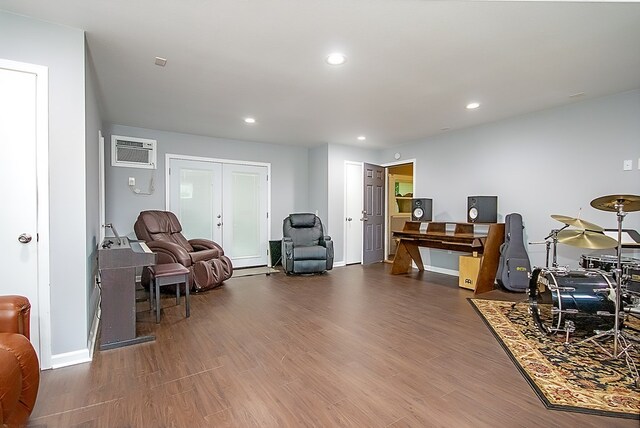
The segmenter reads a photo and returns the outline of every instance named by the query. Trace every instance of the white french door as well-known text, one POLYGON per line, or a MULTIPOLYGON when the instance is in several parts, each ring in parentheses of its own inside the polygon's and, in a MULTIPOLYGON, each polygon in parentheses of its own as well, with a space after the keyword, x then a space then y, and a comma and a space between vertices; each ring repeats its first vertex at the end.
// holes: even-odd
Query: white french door
POLYGON ((243 164, 205 159, 189 159, 170 157, 168 162, 169 168, 168 209, 177 215, 183 227, 183 233, 188 239, 197 238, 209 238, 221 245, 235 268, 267 265, 268 233, 268 165, 243 164))
POLYGON ((201 238, 208 238, 223 246, 222 223, 222 164, 213 162, 179 159, 171 159, 169 165, 170 176, 169 185, 169 203, 168 210, 174 213, 180 221, 183 228, 182 232, 188 239, 201 238))
POLYGON ((4 273, 0 285, 0 295, 21 295, 27 297, 31 304, 30 339, 39 356, 41 368, 49 368, 51 359, 49 325, 48 202, 48 115, 48 93, 47 86, 48 73, 45 67, 0 59, 0 142, 0 147, 3 154, 0 158, 0 198, 3 202, 3 208, 0 212, 0 244, 4 250, 0 260, 0 270, 4 273))
POLYGON ((223 167, 223 180, 224 188, 222 193, 223 197, 223 240, 225 251, 229 253, 234 267, 242 267, 266 265, 268 254, 267 225, 268 221, 267 202, 267 166, 244 165, 225 163, 223 167))

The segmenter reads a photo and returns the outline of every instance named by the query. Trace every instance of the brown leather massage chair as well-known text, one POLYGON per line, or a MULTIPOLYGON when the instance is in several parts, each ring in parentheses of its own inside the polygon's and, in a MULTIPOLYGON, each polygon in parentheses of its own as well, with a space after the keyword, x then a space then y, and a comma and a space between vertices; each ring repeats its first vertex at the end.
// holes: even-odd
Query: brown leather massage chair
POLYGON ((30 330, 30 310, 31 306, 27 298, 22 296, 0 296, 0 427, 18 427, 25 426, 35 404, 39 386, 40 372, 37 355, 29 340, 30 330))
MULTIPOLYGON (((233 269, 230 259, 224 255, 224 251, 220 245, 208 239, 195 239, 187 240, 181 233, 182 227, 176 216, 171 212, 165 211, 149 210, 140 213, 134 225, 134 230, 137 238, 145 241, 147 245, 157 256, 157 264, 178 263, 190 269, 189 286, 195 291, 201 291, 215 287, 231 277, 233 269)), ((149 276, 145 268, 142 278, 143 285, 149 285, 149 276)))

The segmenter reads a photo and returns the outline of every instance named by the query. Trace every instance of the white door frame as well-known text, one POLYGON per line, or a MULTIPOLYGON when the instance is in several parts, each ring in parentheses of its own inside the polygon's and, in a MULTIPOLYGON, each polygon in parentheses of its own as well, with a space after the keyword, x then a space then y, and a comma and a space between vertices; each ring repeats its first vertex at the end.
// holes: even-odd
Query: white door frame
MULTIPOLYGON (((344 197, 343 208, 344 206, 343 218, 348 217, 347 208, 347 200, 349 196, 347 191, 348 187, 347 182, 347 165, 352 165, 360 167, 360 176, 363 177, 363 168, 364 162, 344 161, 344 192, 343 190, 344 197)), ((347 228, 343 226, 343 249, 344 259, 345 265, 347 262, 347 247, 348 243, 347 234, 347 228)), ((363 244, 364 234, 362 233, 360 242, 358 243, 360 250, 360 264, 364 263, 363 262, 363 244)), ((360 200, 360 211, 362 211, 363 203, 363 196, 362 185, 359 194, 360 200)), ((362 227, 362 222, 358 219, 361 227, 362 227)), ((359 214, 362 216, 362 213, 359 214)))
MULTIPOLYGON (((411 158, 413 159, 400 160, 392 162, 381 164, 381 166, 385 167, 385 195, 384 195, 386 203, 385 204, 385 220, 387 227, 387 233, 391 232, 390 228, 389 219, 388 199, 389 197, 387 194, 389 184, 388 179, 389 174, 388 171, 388 167, 405 164, 412 163, 413 165, 413 191, 414 197, 417 192, 416 187, 417 183, 416 178, 416 158, 411 158)), ((384 250, 385 260, 389 253, 389 246, 388 239, 385 239, 384 250)), ((384 237, 387 238, 388 236, 384 237)))
MULTIPOLYGON (((168 209, 170 200, 169 172, 170 162, 172 160, 189 160, 226 164, 234 164, 252 166, 267 167, 267 240, 267 247, 270 251, 269 242, 271 238, 271 163, 236 160, 235 160, 185 155, 166 153, 165 158, 165 187, 165 209, 168 209)), ((270 254, 268 258, 268 264, 270 259, 270 254)))
POLYGON ((38 322, 40 343, 34 345, 39 351, 41 369, 51 368, 51 352, 50 287, 49 238, 49 174, 48 153, 49 139, 48 130, 49 126, 48 113, 48 67, 3 59, 0 59, 0 68, 35 74, 36 78, 36 158, 37 210, 37 233, 38 305, 38 313, 31 317, 31 323, 38 322))

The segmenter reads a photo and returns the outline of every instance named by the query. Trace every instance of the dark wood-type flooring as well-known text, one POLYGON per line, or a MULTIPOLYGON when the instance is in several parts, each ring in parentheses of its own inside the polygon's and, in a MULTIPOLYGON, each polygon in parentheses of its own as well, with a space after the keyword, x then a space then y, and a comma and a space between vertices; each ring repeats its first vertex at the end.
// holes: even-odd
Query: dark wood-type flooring
MULTIPOLYGON (((328 274, 315 276, 288 276, 278 274, 233 278, 219 289, 192 296, 191 318, 184 319, 184 306, 175 306, 175 298, 164 296, 162 321, 157 327, 149 311, 139 312, 138 326, 141 332, 153 331, 157 341, 96 353, 92 362, 43 372, 39 396, 29 426, 64 427, 302 427, 307 426, 408 427, 639 427, 638 421, 587 415, 546 409, 466 299, 474 293, 457 287, 457 277, 418 272, 397 276, 389 275, 391 265, 382 263, 367 267, 358 265, 336 268, 328 274)), ((516 300, 523 295, 493 291, 482 296, 516 300)))

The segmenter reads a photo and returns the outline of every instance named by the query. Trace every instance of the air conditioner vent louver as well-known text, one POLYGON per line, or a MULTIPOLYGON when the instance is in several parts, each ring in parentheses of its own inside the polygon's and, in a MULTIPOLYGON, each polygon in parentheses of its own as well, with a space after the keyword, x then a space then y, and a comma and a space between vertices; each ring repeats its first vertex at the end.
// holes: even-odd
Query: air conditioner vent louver
POLYGON ((112 166, 137 168, 156 169, 156 140, 145 139, 132 137, 127 137, 112 135, 112 166))

